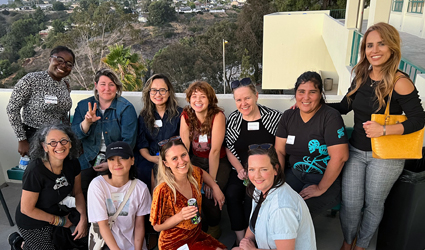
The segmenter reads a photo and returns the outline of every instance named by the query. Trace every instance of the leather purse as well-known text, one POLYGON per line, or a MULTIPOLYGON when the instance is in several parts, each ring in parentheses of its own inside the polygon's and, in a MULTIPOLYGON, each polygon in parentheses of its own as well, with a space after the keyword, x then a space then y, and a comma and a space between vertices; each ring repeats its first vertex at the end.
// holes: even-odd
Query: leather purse
MULTIPOLYGON (((379 159, 418 159, 422 158, 422 151, 424 136, 424 128, 415 132, 409 134, 399 135, 387 135, 374 138, 371 138, 372 145, 373 157, 379 159)), ((404 115, 390 115, 389 110, 393 89, 390 94, 386 109, 384 114, 372 114, 371 120, 376 122, 382 125, 392 125, 401 123, 407 120, 407 117, 404 115)), ((396 82, 400 77, 397 77, 395 81, 396 82)))
MULTIPOLYGON (((89 230, 89 234, 88 249, 91 250, 100 250, 104 249, 105 242, 102 236, 101 236, 98 223, 91 223, 90 229, 89 230)), ((113 216, 109 218, 108 222, 109 226, 110 230, 111 229, 120 212, 121 212, 127 202, 137 183, 137 179, 133 179, 131 185, 124 198, 120 205, 113 216)))

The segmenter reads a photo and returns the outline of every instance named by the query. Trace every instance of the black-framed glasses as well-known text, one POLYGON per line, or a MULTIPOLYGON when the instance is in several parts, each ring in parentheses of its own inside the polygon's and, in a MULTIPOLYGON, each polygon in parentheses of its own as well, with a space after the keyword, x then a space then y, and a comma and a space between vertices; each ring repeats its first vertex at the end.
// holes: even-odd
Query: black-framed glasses
POLYGON ((65 64, 66 67, 70 69, 72 69, 74 66, 74 64, 68 61, 65 61, 65 59, 59 56, 53 55, 50 56, 55 59, 59 64, 65 64))
POLYGON ((59 141, 52 141, 48 143, 45 144, 52 146, 50 147, 56 147, 58 144, 59 142, 61 145, 65 145, 69 143, 70 141, 71 143, 71 141, 67 139, 63 139, 59 141))
POLYGON ((158 143, 159 146, 161 147, 165 145, 167 143, 173 141, 181 140, 181 137, 179 136, 175 136, 171 137, 168 139, 163 140, 159 142, 158 143))
POLYGON ((269 150, 273 145, 269 143, 266 143, 262 144, 252 144, 248 146, 249 150, 252 150, 260 148, 260 149, 269 150))
POLYGON ((252 82, 250 78, 242 78, 244 79, 233 81, 231 82, 231 86, 232 90, 233 90, 241 86, 246 86, 251 84, 252 82))
POLYGON ((151 88, 149 91, 150 93, 150 95, 155 96, 159 91, 160 95, 165 95, 168 91, 168 90, 164 88, 158 89, 151 88))

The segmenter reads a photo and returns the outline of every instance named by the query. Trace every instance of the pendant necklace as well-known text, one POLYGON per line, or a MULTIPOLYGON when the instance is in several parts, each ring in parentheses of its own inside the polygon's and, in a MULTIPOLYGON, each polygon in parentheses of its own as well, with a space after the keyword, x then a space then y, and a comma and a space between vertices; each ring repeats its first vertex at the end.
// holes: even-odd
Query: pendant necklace
POLYGON ((376 84, 378 84, 382 81, 376 81, 371 79, 371 82, 370 87, 372 87, 376 84))

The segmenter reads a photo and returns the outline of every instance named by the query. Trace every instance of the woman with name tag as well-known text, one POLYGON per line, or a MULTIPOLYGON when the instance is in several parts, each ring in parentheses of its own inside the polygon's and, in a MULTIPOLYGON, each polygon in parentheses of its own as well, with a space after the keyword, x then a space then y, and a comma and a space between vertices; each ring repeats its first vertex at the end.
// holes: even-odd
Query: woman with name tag
POLYGON ((269 143, 273 145, 275 141, 275 135, 278 123, 282 115, 279 111, 257 104, 258 98, 258 93, 256 88, 249 78, 244 78, 239 81, 233 81, 231 85, 237 109, 229 115, 226 127, 226 152, 229 160, 233 167, 230 174, 226 192, 227 207, 231 224, 231 228, 236 234, 236 244, 237 246, 244 236, 248 224, 251 207, 251 199, 246 194, 247 176, 243 166, 246 164, 248 157, 248 145, 255 144, 269 143))
POLYGON ((318 215, 340 203, 341 199, 341 181, 340 174, 345 162, 349 157, 347 136, 342 118, 338 111, 326 105, 324 97, 322 79, 318 73, 309 71, 300 75, 295 84, 295 96, 297 109, 289 109, 284 112, 276 133, 276 141, 275 145, 281 166, 285 168, 285 155, 289 156, 285 171, 286 183, 302 196, 306 202, 313 218, 318 215))
POLYGON ((68 82, 64 78, 70 74, 75 62, 75 56, 72 50, 63 46, 57 46, 50 52, 49 65, 47 71, 34 72, 29 73, 19 80, 15 86, 10 98, 7 108, 7 113, 12 127, 18 140, 18 151, 21 156, 28 155, 29 149, 29 143, 36 130, 44 124, 56 121, 70 124, 68 113, 72 105, 72 101, 70 95, 70 87, 68 82))
POLYGON ((136 146, 141 155, 136 155, 137 177, 141 180, 148 186, 151 191, 154 186, 154 176, 153 171, 154 165, 159 163, 159 149, 158 142, 174 136, 179 135, 180 125, 180 117, 183 109, 177 105, 177 101, 174 89, 170 81, 165 75, 160 74, 156 74, 148 79, 143 90, 143 99, 144 106, 140 113, 138 120, 138 132, 136 146))
MULTIPOLYGON (((145 224, 144 226, 145 215, 150 214, 151 202, 151 196, 147 187, 144 183, 136 179, 136 169, 134 162, 133 150, 126 142, 118 141, 108 145, 106 151, 106 156, 108 168, 106 174, 94 178, 89 187, 88 196, 88 216, 93 228, 89 233, 100 234, 106 243, 107 249, 136 250, 147 250, 144 239, 145 233, 145 224), (108 222, 115 215, 116 218, 111 228, 108 222)), ((89 243, 91 249, 92 242, 89 243)))
POLYGON ((150 221, 156 231, 161 232, 158 245, 159 250, 219 250, 226 249, 226 246, 219 242, 210 235, 202 231, 200 224, 201 220, 200 215, 203 199, 201 192, 203 182, 211 187, 214 203, 221 209, 224 203, 225 198, 219 187, 208 173, 200 168, 191 164, 188 151, 179 136, 175 136, 159 143, 161 147, 160 156, 160 161, 158 167, 157 185, 154 191, 150 217, 150 221))
MULTIPOLYGON (((230 165, 227 159, 224 145, 225 129, 225 116, 222 109, 217 106, 218 101, 213 88, 206 82, 198 81, 191 84, 186 91, 186 100, 191 104, 186 106, 182 114, 180 126, 180 135, 187 149, 192 147, 193 155, 191 159, 194 165, 198 166, 209 173, 220 187, 223 193, 227 183, 230 170, 230 165)), ((208 233, 217 239, 221 236, 221 231, 219 225, 221 218, 221 209, 213 203, 211 186, 205 185, 204 188, 205 196, 204 194, 203 210, 205 214, 205 221, 208 225, 208 233)))
POLYGON ((79 158, 82 171, 82 189, 86 198, 90 181, 100 173, 108 169, 105 156, 106 146, 115 141, 123 141, 129 144, 133 148, 136 140, 137 126, 137 114, 132 104, 121 95, 123 87, 116 74, 111 69, 103 68, 96 72, 95 79, 94 96, 88 98, 80 101, 76 107, 72 124, 72 128, 75 133, 82 143, 83 149, 83 153, 79 158))

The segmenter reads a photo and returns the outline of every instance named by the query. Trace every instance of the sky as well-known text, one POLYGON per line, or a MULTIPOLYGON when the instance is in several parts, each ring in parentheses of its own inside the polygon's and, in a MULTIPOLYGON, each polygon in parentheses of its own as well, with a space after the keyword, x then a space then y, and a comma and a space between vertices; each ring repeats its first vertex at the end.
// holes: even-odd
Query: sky
POLYGON ((8 0, 0 0, 0 5, 5 4, 9 3, 8 2, 8 0))

